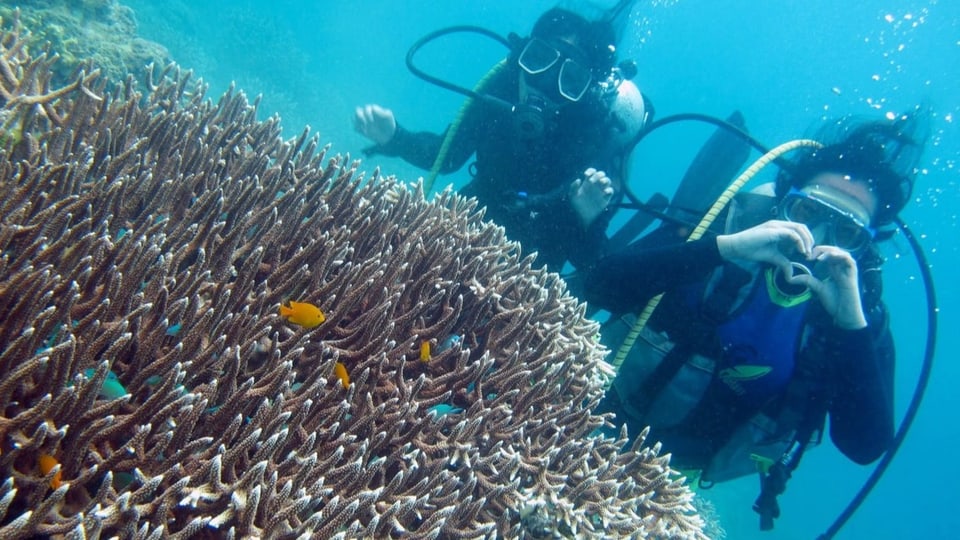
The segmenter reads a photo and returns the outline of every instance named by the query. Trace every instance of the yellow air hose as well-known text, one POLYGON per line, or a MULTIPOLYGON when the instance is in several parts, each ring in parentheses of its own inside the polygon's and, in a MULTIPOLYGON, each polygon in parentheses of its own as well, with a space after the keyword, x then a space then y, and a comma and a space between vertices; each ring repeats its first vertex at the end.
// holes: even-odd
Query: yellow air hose
MULTIPOLYGON (((468 97, 464 102, 455 118, 447 131, 437 155, 429 172, 424 183, 424 193, 425 195, 430 193, 448 154, 450 148, 463 120, 475 101, 474 97, 468 97)), ((477 84, 473 90, 475 93, 479 94, 484 92, 489 81, 503 70, 508 60, 504 59, 492 67, 477 84)))
MULTIPOLYGON (((803 147, 822 147, 821 143, 808 139, 800 139, 784 143, 769 151, 758 159, 739 176, 720 196, 706 213, 697 226, 685 241, 694 241, 700 239, 739 190, 768 164, 775 159, 792 150, 803 147)), ((612 363, 615 372, 618 372, 640 333, 657 307, 663 295, 662 293, 650 299, 640 314, 617 351, 612 363)), ((608 385, 613 382, 609 380, 608 385)))

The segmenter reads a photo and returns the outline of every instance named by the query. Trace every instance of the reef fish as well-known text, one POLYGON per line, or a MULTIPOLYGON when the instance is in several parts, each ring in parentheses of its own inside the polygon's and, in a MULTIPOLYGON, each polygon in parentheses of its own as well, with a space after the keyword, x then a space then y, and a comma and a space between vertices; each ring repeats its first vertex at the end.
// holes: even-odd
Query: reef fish
POLYGON ((428 411, 433 414, 438 418, 444 416, 448 414, 457 414, 464 411, 462 409, 446 403, 441 403, 429 408, 428 411))
MULTIPOLYGON (((126 389, 119 380, 118 376, 113 371, 108 371, 107 375, 98 393, 98 396, 107 399, 117 399, 127 394, 126 389)), ((84 376, 91 379, 97 371, 93 368, 88 368, 83 371, 84 376)))
MULTIPOLYGON (((44 476, 49 474, 59 462, 52 456, 48 454, 41 454, 38 461, 40 473, 44 476)), ((55 490, 61 486, 62 482, 62 468, 57 472, 50 481, 51 488, 55 490)))
POLYGON ((422 340, 420 346, 419 358, 423 362, 428 362, 431 357, 431 349, 430 342, 426 340, 422 340))
POLYGON ((336 362, 334 368, 335 374, 340 381, 343 388, 348 389, 350 385, 350 380, 349 375, 344 364, 340 362, 336 362))
POLYGON ((281 316, 286 318, 290 322, 308 328, 313 328, 321 324, 325 321, 325 316, 321 310, 316 306, 309 303, 290 301, 290 307, 281 304, 279 312, 281 316))
POLYGON ((442 352, 450 349, 456 346, 460 346, 463 340, 462 336, 455 334, 449 336, 441 342, 437 350, 438 352, 442 352))

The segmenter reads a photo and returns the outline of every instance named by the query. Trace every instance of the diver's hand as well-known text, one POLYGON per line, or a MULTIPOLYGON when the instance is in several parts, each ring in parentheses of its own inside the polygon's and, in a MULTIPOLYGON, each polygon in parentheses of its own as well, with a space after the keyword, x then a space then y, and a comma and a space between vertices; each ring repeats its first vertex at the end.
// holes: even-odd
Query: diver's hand
POLYGON ((717 236, 716 240, 720 256, 726 260, 739 260, 768 263, 778 266, 787 276, 792 274, 790 258, 798 255, 806 259, 811 259, 814 242, 813 236, 804 224, 777 220, 771 220, 761 224, 733 234, 717 236))
POLYGON ((354 126, 355 130, 373 141, 379 145, 385 144, 392 139, 396 131, 397 125, 394 114, 390 109, 387 109, 375 104, 368 104, 368 105, 357 107, 355 111, 354 126))
POLYGON ((579 178, 573 181, 570 186, 568 196, 574 210, 580 219, 581 224, 586 230, 593 222, 604 210, 613 198, 614 189, 611 181, 603 171, 599 171, 593 168, 589 168, 584 171, 583 179, 579 178))
POLYGON ((867 326, 867 321, 863 310, 859 289, 857 264, 853 257, 846 251, 834 246, 825 245, 813 247, 812 256, 816 263, 817 274, 826 275, 822 280, 808 274, 794 275, 789 281, 809 288, 819 300, 837 327, 847 329, 859 329, 867 326))

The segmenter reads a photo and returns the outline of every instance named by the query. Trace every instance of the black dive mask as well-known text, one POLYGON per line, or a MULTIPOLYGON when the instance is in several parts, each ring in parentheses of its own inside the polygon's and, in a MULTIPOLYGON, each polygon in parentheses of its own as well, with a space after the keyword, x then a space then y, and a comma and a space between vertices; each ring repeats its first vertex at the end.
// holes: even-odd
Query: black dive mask
POLYGON ((579 102, 590 88, 593 78, 590 69, 572 58, 564 56, 558 49, 538 38, 531 38, 524 47, 518 58, 518 64, 527 78, 529 84, 535 87, 545 95, 554 97, 558 101, 579 102))
POLYGON ((556 127, 561 109, 584 101, 594 82, 592 73, 583 63, 574 59, 577 52, 573 49, 563 52, 556 47, 539 38, 531 38, 524 46, 516 60, 520 69, 521 101, 513 110, 517 134, 520 139, 529 141, 544 136, 556 127))

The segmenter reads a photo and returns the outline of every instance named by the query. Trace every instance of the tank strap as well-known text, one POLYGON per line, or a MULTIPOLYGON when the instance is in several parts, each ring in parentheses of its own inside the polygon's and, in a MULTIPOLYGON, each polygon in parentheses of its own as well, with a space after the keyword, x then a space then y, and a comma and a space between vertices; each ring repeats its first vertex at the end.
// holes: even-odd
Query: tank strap
POLYGON ((715 289, 706 299, 701 311, 702 317, 688 325, 681 339, 675 340, 676 345, 667 353, 650 375, 644 381, 638 395, 643 396, 643 401, 634 405, 645 415, 658 396, 695 352, 708 350, 715 341, 715 324, 728 315, 738 297, 740 289, 750 281, 752 274, 732 264, 728 264, 723 267, 721 276, 715 289))
POLYGON ((727 263, 723 267, 721 276, 715 288, 705 299, 701 311, 701 316, 712 326, 716 326, 728 319, 742 288, 752 280, 753 274, 732 263, 727 263))

